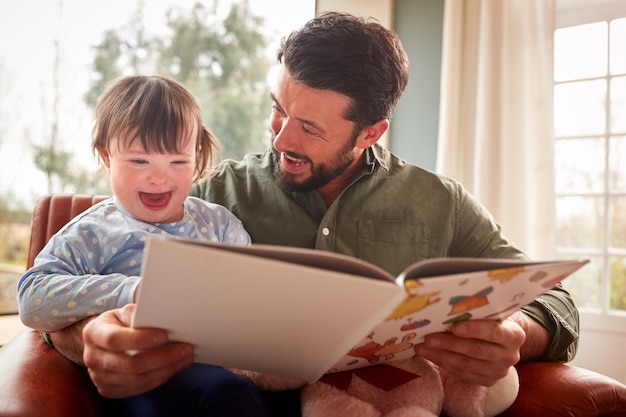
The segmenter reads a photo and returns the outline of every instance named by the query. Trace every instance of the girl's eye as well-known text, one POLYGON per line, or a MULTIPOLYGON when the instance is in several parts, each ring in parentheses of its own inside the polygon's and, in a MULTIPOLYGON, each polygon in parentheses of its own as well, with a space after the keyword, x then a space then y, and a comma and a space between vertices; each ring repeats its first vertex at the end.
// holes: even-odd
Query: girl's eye
POLYGON ((138 159, 135 159, 131 160, 132 163, 137 164, 146 164, 147 162, 146 160, 138 159))

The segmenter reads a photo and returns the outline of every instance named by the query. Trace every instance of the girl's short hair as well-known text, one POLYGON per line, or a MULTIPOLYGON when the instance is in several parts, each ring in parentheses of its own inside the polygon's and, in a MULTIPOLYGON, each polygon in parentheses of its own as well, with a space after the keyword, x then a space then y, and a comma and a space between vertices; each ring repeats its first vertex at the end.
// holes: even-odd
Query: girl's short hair
POLYGON ((182 84, 171 78, 159 75, 134 75, 117 78, 100 97, 96 107, 95 122, 92 132, 92 150, 96 155, 98 149, 110 150, 113 140, 124 138, 126 143, 117 142, 117 146, 127 147, 139 139, 146 152, 167 153, 180 152, 186 144, 182 141, 195 131, 197 136, 188 140, 194 140, 197 153, 194 181, 202 179, 207 171, 215 154, 219 149, 219 141, 203 123, 200 108, 195 98, 182 84))

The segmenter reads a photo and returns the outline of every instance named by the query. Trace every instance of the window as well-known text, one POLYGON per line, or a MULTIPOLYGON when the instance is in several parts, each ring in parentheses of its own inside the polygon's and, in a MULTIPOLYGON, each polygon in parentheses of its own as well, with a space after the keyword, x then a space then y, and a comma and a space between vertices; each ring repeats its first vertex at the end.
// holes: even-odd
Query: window
MULTIPOLYGON (((626 12, 622 4, 619 11, 613 8, 601 20, 594 14, 589 15, 586 22, 578 20, 576 24, 562 26, 555 31, 554 106, 556 189, 557 252, 562 258, 582 257, 589 258, 592 263, 564 282, 582 311, 611 316, 626 315, 626 12)), ((594 3, 586 6, 592 8, 598 6, 594 3)))

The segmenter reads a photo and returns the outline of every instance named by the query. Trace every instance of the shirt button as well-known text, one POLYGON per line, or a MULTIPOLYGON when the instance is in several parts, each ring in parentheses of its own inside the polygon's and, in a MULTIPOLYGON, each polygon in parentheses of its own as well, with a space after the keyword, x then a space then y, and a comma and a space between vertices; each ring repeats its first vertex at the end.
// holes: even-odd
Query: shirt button
POLYGON ((325 228, 322 229, 322 233, 324 236, 328 236, 330 234, 330 230, 329 229, 325 227, 325 228))

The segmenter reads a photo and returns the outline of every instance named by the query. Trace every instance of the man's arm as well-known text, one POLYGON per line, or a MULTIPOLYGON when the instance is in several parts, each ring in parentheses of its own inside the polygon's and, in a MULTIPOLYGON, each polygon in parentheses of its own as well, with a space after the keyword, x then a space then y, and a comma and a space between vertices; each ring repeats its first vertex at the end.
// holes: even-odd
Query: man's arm
POLYGON ((75 324, 53 333, 50 333, 49 336, 55 349, 65 357, 80 366, 84 366, 83 356, 84 344, 82 334, 84 327, 97 316, 89 318, 75 323, 75 324))
POLYGON ((525 334, 525 340, 520 349, 520 362, 525 362, 535 360, 543 356, 547 349, 551 336, 546 329, 523 312, 519 311, 511 315, 511 319, 519 325, 525 334))
POLYGON ((175 373, 191 364, 194 359, 194 350, 191 344, 168 341, 166 331, 159 329, 134 329, 129 326, 135 307, 133 303, 122 308, 111 310, 93 318, 85 320, 51 335, 52 341, 58 351, 73 362, 87 367, 90 376, 101 395, 112 398, 121 398, 146 392, 159 386, 171 378, 175 373))
MULTIPOLYGON (((569 361, 573 359, 577 351, 579 335, 579 314, 574 302, 569 293, 559 284, 539 297, 532 303, 522 308, 524 315, 532 320, 531 325, 537 324, 547 332, 548 339, 543 351, 535 351, 533 355, 524 355, 523 361, 539 360, 550 361, 569 361)), ((519 322, 523 325, 522 318, 519 322)))

